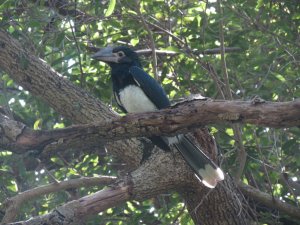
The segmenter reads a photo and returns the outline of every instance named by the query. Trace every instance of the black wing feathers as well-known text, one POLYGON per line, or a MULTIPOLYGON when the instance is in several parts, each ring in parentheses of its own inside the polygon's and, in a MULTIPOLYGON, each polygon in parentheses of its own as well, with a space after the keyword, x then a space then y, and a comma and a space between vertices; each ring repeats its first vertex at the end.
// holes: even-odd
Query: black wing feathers
POLYGON ((148 74, 142 69, 136 66, 132 66, 129 70, 130 74, 132 75, 134 79, 147 96, 154 104, 158 109, 166 108, 166 107, 170 106, 170 102, 166 94, 163 89, 157 82, 157 81, 148 74))

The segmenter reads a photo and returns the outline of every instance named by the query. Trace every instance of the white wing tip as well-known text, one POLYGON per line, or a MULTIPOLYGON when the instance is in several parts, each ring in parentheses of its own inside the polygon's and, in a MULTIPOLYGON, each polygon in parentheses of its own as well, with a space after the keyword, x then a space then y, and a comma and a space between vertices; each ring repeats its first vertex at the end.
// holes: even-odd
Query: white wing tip
POLYGON ((202 175, 202 179, 200 178, 196 175, 196 176, 206 187, 211 188, 215 188, 218 182, 224 180, 225 177, 223 172, 219 167, 216 169, 212 168, 211 165, 207 165, 209 164, 205 165, 205 169, 201 169, 199 170, 199 174, 202 175))
POLYGON ((223 171, 218 167, 216 171, 216 172, 218 176, 218 181, 220 181, 224 180, 225 177, 223 171))
POLYGON ((202 182, 206 187, 211 188, 215 188, 217 184, 217 181, 213 182, 215 183, 210 183, 205 180, 202 180, 202 182))

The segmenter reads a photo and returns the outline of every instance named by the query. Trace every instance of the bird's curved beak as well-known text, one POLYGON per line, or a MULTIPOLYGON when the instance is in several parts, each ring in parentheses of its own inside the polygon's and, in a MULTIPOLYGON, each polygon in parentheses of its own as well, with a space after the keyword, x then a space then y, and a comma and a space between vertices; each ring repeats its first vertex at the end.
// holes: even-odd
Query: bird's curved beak
POLYGON ((118 57, 114 54, 113 53, 113 47, 109 46, 110 47, 106 47, 101 49, 93 55, 90 57, 96 60, 102 61, 108 63, 118 63, 118 57))

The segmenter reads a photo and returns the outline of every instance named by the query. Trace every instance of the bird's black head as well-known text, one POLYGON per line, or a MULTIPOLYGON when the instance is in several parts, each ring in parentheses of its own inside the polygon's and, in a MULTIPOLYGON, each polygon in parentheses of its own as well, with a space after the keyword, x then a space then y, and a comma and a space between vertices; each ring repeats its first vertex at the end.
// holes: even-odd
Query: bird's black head
POLYGON ((124 46, 120 46, 118 47, 107 47, 100 50, 92 56, 93 59, 105 62, 111 66, 113 66, 117 64, 126 64, 130 66, 140 66, 139 58, 138 57, 137 53, 128 47, 124 46))

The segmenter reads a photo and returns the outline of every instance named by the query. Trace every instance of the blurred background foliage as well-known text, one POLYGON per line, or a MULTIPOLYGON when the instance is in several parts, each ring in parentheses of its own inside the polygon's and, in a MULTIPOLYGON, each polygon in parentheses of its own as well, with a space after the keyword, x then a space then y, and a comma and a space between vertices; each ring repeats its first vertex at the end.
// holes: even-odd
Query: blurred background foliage
MULTIPOLYGON (((91 46, 128 45, 137 50, 150 49, 153 45, 166 53, 157 53, 157 79, 161 82, 172 101, 198 92, 213 99, 224 99, 221 90, 227 85, 224 79, 220 54, 205 54, 205 50, 220 48, 220 23, 224 23, 223 30, 225 47, 235 47, 235 51, 225 54, 231 92, 234 99, 250 100, 256 95, 267 101, 289 101, 300 97, 300 4, 298 0, 283 1, 265 0, 249 1, 235 0, 222 2, 222 13, 216 0, 201 1, 183 0, 134 1, 98 0, 87 1, 81 0, 74 1, 60 0, 45 1, 25 0, 0 0, 0 27, 8 32, 21 42, 23 46, 44 60, 63 76, 108 104, 117 110, 112 94, 108 67, 101 63, 90 60, 91 46)), ((247 153, 247 160, 242 178, 244 182, 275 196, 293 205, 299 205, 300 190, 290 186, 287 181, 300 185, 300 161, 299 128, 275 129, 244 125, 241 128, 243 145, 247 153)), ((0 157, 0 203, 19 192, 52 182, 54 178, 60 181, 83 176, 116 175, 121 163, 106 154, 105 150, 71 155, 67 159, 59 155, 51 159, 51 164, 42 164, 33 170, 26 168, 26 161, 30 157, 13 154, 1 148, 0 157)), ((171 193, 143 202, 129 202, 125 205, 108 210, 90 219, 89 224, 193 224, 181 199, 176 193, 171 193)), ((11 80, 9 75, 0 70, 0 104, 8 109, 16 119, 35 129, 52 129, 65 127, 71 123, 11 80)), ((45 213, 72 198, 86 195, 100 189, 96 187, 51 194, 29 202, 23 207, 18 220, 45 213)), ((213 126, 209 127, 216 138, 224 159, 222 165, 225 171, 234 174, 236 169, 237 147, 233 129, 227 125, 213 126)), ((293 219, 257 203, 250 202, 259 224, 283 224, 286 219, 291 224, 293 219)), ((140 55, 145 70, 154 76, 153 60, 152 53, 140 55)))

